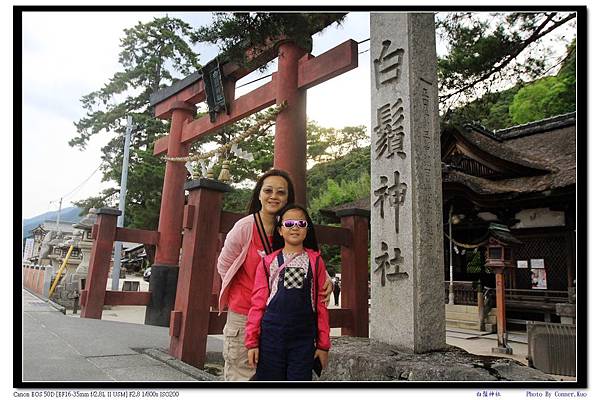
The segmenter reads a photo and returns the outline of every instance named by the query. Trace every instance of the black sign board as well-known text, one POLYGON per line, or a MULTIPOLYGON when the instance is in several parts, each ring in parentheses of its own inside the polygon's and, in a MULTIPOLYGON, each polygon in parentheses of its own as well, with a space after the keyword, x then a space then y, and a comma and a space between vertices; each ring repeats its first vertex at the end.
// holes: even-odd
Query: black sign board
POLYGON ((215 123, 217 114, 223 111, 229 113, 228 105, 224 90, 222 68, 217 57, 207 64, 201 69, 202 73, 202 78, 205 86, 206 100, 208 105, 210 121, 215 123))

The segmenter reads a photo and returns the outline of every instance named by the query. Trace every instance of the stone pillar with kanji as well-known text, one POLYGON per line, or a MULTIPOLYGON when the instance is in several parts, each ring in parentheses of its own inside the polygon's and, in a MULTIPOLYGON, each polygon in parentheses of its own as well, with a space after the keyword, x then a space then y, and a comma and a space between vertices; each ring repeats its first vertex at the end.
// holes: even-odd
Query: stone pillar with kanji
POLYGON ((436 66, 434 13, 371 13, 371 106, 372 132, 371 139, 371 293, 370 337, 418 353, 440 349, 446 346, 445 335, 441 169, 436 66))

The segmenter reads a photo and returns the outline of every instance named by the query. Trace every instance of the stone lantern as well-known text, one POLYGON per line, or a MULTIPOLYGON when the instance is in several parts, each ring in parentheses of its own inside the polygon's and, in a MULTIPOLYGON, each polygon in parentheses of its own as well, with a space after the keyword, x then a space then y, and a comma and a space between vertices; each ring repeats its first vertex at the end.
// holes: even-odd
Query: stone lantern
POLYGON ((39 255, 44 237, 44 231, 40 228, 36 228, 33 232, 34 245, 33 258, 36 259, 38 264, 39 264, 39 255))
POLYGON ((48 243, 49 247, 49 252, 47 257, 50 261, 50 265, 56 273, 60 267, 61 260, 61 256, 62 250, 61 252, 60 246, 62 242, 62 236, 59 232, 54 232, 53 239, 48 243))
POLYGON ((76 236, 79 243, 79 248, 82 255, 82 259, 79 265, 76 269, 73 275, 72 280, 77 287, 77 290, 85 289, 81 280, 86 280, 88 272, 91 250, 93 244, 92 235, 92 228, 96 221, 95 209, 91 208, 86 216, 79 222, 73 225, 75 229, 74 236, 76 236))
POLYGON ((498 339, 498 347, 492 348, 492 352, 507 354, 513 354, 512 348, 508 347, 508 335, 506 327, 505 288, 505 268, 515 268, 513 253, 513 247, 522 243, 512 235, 509 228, 505 225, 494 223, 490 223, 488 230, 489 235, 486 247, 486 257, 485 266, 493 270, 495 274, 496 288, 497 333, 498 339))

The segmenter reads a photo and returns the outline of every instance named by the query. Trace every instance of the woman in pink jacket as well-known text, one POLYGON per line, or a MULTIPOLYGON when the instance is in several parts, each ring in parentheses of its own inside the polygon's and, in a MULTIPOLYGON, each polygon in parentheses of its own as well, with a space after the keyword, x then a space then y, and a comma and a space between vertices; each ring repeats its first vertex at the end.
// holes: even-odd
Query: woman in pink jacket
MULTIPOLYGON (((227 321, 223 331, 224 337, 223 354, 225 362, 224 373, 224 380, 248 380, 256 371, 247 364, 247 351, 244 345, 245 329, 255 278, 256 266, 263 256, 272 252, 271 244, 275 221, 275 215, 287 204, 295 200, 293 184, 288 174, 284 171, 273 169, 264 174, 258 181, 253 191, 248 211, 249 215, 239 220, 228 234, 218 260, 217 268, 222 280, 222 284, 219 299, 219 311, 222 312, 227 306, 227 321)), ((323 288, 327 299, 332 290, 332 284, 328 279, 323 288)))
POLYGON ((300 205, 290 204, 280 212, 273 242, 274 253, 264 257, 258 265, 252 299, 252 304, 248 315, 245 344, 248 349, 248 363, 257 367, 255 380, 268 381, 278 381, 282 380, 299 381, 311 380, 313 367, 316 360, 320 368, 326 368, 328 360, 328 352, 330 347, 328 307, 318 297, 317 288, 323 285, 328 278, 324 262, 320 256, 314 227, 306 209, 300 205))

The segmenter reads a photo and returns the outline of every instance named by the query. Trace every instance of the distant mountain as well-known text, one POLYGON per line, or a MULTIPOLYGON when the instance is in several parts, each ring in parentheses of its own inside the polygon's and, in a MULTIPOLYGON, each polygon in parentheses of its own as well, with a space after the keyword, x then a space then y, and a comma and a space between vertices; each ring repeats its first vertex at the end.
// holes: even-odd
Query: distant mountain
MULTIPOLYGON (((50 220, 56 220, 57 215, 58 211, 52 211, 27 219, 23 219, 23 238, 31 237, 31 230, 33 229, 45 221, 50 220)), ((83 217, 79 216, 83 209, 76 207, 70 207, 61 210, 60 217, 60 221, 79 222, 83 217)))

